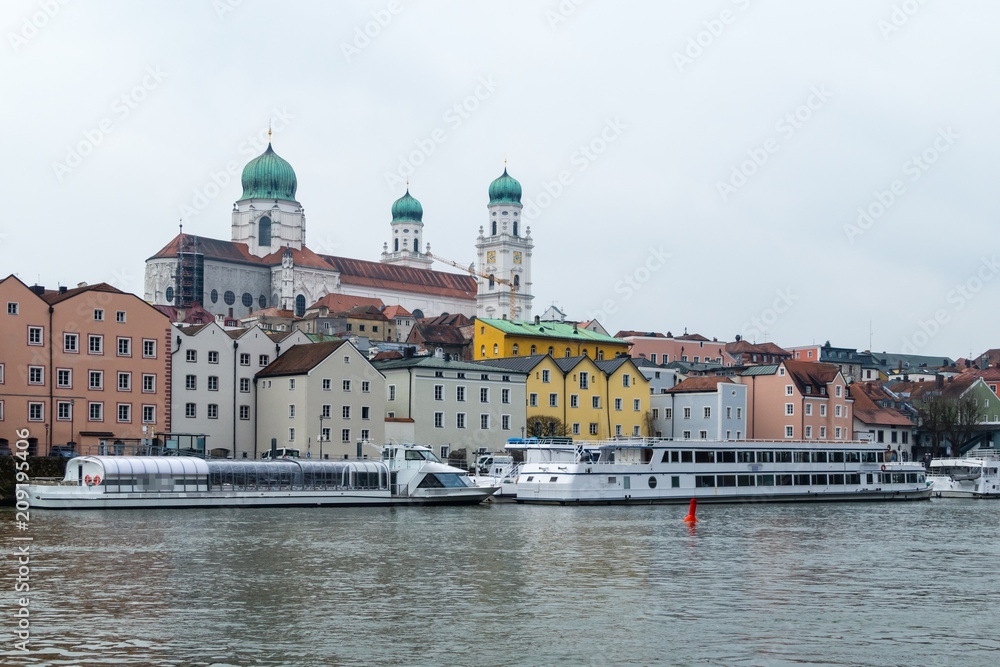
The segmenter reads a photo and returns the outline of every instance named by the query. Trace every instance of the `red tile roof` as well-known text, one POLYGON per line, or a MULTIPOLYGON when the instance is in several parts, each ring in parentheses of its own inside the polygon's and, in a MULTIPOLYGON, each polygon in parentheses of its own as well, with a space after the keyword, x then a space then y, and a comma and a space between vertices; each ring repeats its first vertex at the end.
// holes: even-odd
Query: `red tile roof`
POLYGON ((691 377, 684 380, 665 392, 667 393, 711 392, 716 390, 718 385, 724 383, 734 384, 734 381, 728 377, 707 376, 703 377, 691 377))
POLYGON ((786 360, 782 362, 790 377, 796 385, 800 393, 806 394, 806 387, 812 387, 809 393, 819 396, 829 383, 834 381, 839 373, 839 369, 835 364, 786 360))
POLYGON ((391 319, 407 317, 412 317, 412 313, 411 313, 400 305, 392 305, 384 308, 383 313, 388 319, 391 319))
POLYGON ((883 408, 877 401, 881 399, 880 392, 873 387, 869 389, 865 384, 854 383, 848 387, 849 396, 854 400, 854 416, 863 423, 871 424, 914 427, 913 422, 895 408, 883 408))
POLYGON ((101 292, 117 294, 124 294, 126 293, 106 283, 100 283, 92 285, 85 285, 62 292, 55 290, 46 290, 40 297, 49 304, 54 305, 60 302, 88 291, 101 292))

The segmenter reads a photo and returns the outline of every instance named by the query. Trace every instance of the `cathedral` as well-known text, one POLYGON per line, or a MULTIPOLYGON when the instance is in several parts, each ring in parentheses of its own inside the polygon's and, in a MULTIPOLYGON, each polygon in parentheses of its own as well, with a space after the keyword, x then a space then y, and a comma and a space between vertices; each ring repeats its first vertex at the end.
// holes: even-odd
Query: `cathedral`
POLYGON ((380 299, 387 305, 399 305, 419 317, 431 317, 444 313, 503 319, 529 320, 531 316, 531 258, 533 245, 529 228, 521 223, 521 184, 505 171, 489 185, 488 216, 476 239, 477 263, 468 267, 456 265, 461 274, 431 269, 435 259, 425 238, 422 205, 408 191, 391 206, 390 241, 384 244, 379 262, 320 254, 309 249, 306 240, 306 218, 302 204, 296 198, 297 178, 290 164, 275 153, 270 143, 264 153, 250 161, 242 171, 242 196, 233 205, 230 241, 180 233, 146 262, 144 288, 146 300, 152 304, 189 308, 198 304, 220 319, 237 319, 267 308, 289 311, 300 317, 326 294, 339 294, 380 299))

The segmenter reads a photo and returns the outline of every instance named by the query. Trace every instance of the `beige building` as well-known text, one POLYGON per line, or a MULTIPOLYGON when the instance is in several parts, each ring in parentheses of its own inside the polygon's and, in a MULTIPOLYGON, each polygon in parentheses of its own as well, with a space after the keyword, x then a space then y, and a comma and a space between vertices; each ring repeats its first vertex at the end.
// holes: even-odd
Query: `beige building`
POLYGON ((385 442, 385 377, 348 341, 332 341, 292 347, 256 375, 257 433, 253 458, 258 458, 275 443, 279 447, 299 449, 303 457, 352 458, 359 455, 375 458, 379 457, 379 449, 385 442))

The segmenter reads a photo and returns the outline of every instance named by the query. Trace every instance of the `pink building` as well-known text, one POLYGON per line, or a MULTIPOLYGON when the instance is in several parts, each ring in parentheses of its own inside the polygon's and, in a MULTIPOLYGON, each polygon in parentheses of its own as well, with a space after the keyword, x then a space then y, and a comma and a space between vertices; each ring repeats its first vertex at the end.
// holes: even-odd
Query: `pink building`
POLYGON ((716 340, 711 340, 699 334, 686 334, 675 337, 669 332, 665 335, 658 332, 643 332, 626 330, 618 332, 615 336, 631 343, 630 356, 634 358, 643 358, 655 364, 664 364, 677 361, 697 363, 714 363, 730 366, 734 365, 734 360, 726 351, 726 343, 716 340))
POLYGON ((747 370, 737 379, 747 386, 748 435, 753 439, 836 441, 852 440, 852 423, 853 401, 848 394, 846 381, 836 366, 831 364, 785 360, 779 364, 755 366, 747 370))
POLYGON ((35 454, 49 454, 51 445, 73 444, 79 453, 95 452, 99 441, 139 440, 170 429, 169 384, 170 323, 167 317, 142 300, 104 283, 49 292, 40 287, 28 287, 13 275, 0 281, 0 331, 4 343, 0 357, 0 446, 15 442, 14 430, 28 429, 35 454))

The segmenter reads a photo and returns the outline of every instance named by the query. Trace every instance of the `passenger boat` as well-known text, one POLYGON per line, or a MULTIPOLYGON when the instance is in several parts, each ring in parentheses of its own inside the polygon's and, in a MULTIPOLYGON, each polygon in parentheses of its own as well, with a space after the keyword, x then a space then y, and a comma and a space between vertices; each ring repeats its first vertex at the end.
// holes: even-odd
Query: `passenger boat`
POLYGON ((68 461, 64 479, 54 484, 35 483, 27 486, 31 507, 41 509, 80 509, 300 506, 356 506, 477 504, 492 495, 498 488, 473 485, 466 471, 443 464, 428 447, 413 445, 390 445, 383 448, 381 460, 336 460, 289 459, 269 461, 213 459, 179 456, 81 456, 68 461))
POLYGON ((516 480, 517 503, 639 504, 688 502, 692 497, 705 502, 728 502, 918 500, 930 498, 931 492, 923 466, 917 463, 885 461, 880 445, 863 442, 723 441, 681 441, 636 439, 595 444, 554 444, 508 443, 508 450, 521 450, 525 456, 516 480))
POLYGON ((971 456, 963 458, 947 458, 930 460, 928 478, 932 488, 932 496, 938 498, 1000 498, 1000 460, 993 456, 971 456))
POLYGON ((480 458, 476 463, 475 474, 471 476, 471 480, 478 486, 499 488, 493 496, 494 500, 513 500, 516 496, 516 482, 518 465, 510 455, 489 455, 480 458))

